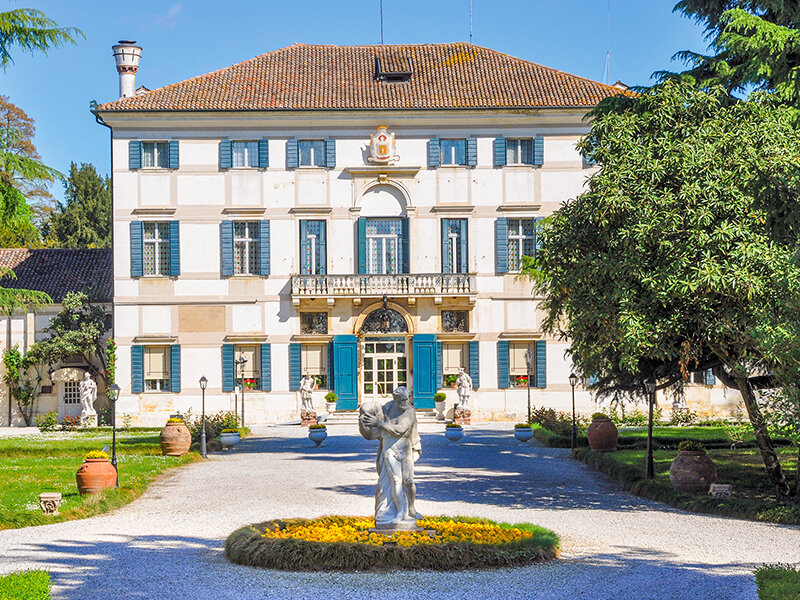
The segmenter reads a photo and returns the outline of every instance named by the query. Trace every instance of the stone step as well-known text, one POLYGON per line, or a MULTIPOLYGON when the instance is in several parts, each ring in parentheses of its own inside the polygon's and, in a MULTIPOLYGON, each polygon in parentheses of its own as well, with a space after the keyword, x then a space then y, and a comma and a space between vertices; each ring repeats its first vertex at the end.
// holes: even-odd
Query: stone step
MULTIPOLYGON (((330 414, 329 414, 325 423, 330 425, 341 424, 358 424, 358 411, 336 411, 330 414)), ((418 423, 431 423, 444 422, 436 420, 437 412, 434 410, 418 410, 416 413, 418 423)))

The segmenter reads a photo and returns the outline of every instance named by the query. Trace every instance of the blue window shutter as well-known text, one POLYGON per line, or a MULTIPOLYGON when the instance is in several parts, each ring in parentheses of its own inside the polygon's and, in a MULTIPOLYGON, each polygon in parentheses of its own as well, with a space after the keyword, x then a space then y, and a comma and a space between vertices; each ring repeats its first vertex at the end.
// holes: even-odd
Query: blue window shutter
POLYGON ((436 380, 437 371, 436 367, 437 363, 437 334, 416 334, 412 338, 413 384, 413 401, 416 409, 434 409, 434 395, 439 388, 436 380))
POLYGON ((477 139, 474 137, 468 137, 466 140, 466 164, 469 166, 477 166, 477 139))
POLYGON ((546 342, 543 340, 539 340, 535 342, 535 382, 537 388, 546 388, 546 342))
POLYGON ((179 393, 181 390, 181 349, 180 345, 170 345, 170 391, 174 393, 179 393))
POLYGON ((233 260, 234 256, 233 245, 233 221, 224 221, 220 223, 220 238, 221 260, 221 275, 224 277, 231 277, 234 273, 233 260))
POLYGON ((174 220, 169 222, 169 239, 170 261, 170 277, 176 277, 180 275, 180 246, 179 225, 179 221, 174 220))
POLYGON ((443 346, 442 342, 436 341, 436 353, 435 376, 435 389, 437 390, 443 387, 443 346))
POLYGON ((468 219, 460 219, 460 235, 459 244, 460 248, 459 253, 459 260, 460 262, 458 270, 459 273, 469 273, 468 235, 468 219))
POLYGON ((261 386, 261 391, 271 391, 272 387, 271 376, 271 346, 268 342, 260 345, 260 354, 261 386))
POLYGON ((300 220, 300 273, 305 275, 310 274, 310 261, 308 247, 309 242, 308 237, 308 226, 306 220, 300 220))
POLYGON ((327 138, 325 141, 325 164, 327 168, 335 168, 336 164, 336 152, 335 139, 331 138, 327 138))
POLYGON ((401 219, 401 240, 402 262, 402 268, 401 273, 410 274, 410 224, 408 216, 401 219))
POLYGON ((713 373, 712 369, 707 369, 705 372, 704 377, 705 385, 707 385, 712 386, 716 384, 716 378, 714 374, 713 373))
POLYGON ((130 252, 131 278, 143 277, 143 223, 139 221, 132 221, 130 224, 130 252))
POLYGON ((258 168, 269 168, 269 141, 266 139, 259 139, 258 142, 258 168))
POLYGON ((498 377, 498 388, 504 389, 509 387, 509 342, 505 340, 501 340, 497 342, 497 355, 498 377))
POLYGON ((539 166, 543 165, 544 153, 544 141, 542 137, 535 137, 533 140, 533 164, 539 166))
POLYGON ((292 391, 296 391, 300 389, 301 373, 301 343, 289 343, 289 389, 292 391))
POLYGON ((540 231, 542 226, 541 221, 544 219, 540 217, 534 219, 534 226, 533 230, 534 240, 534 256, 537 256, 541 245, 540 231))
POLYGON ((497 167, 501 167, 507 165, 507 154, 506 139, 503 137, 499 137, 494 140, 494 165, 497 167))
POLYGON ((235 348, 234 344, 222 344, 222 392, 230 392, 234 391, 235 383, 235 355, 235 348))
POLYGON ((169 169, 179 169, 179 140, 170 140, 168 144, 169 150, 169 169))
POLYGON ((357 242, 358 248, 358 274, 366 274, 367 270, 366 231, 367 219, 364 217, 360 217, 357 224, 358 230, 357 242))
POLYGON ((221 140, 219 147, 219 165, 220 169, 230 169, 232 166, 232 142, 229 140, 221 140))
POLYGON ((335 368, 334 363, 334 354, 333 341, 329 341, 327 345, 327 386, 329 390, 335 390, 334 375, 335 368))
POLYGON ((138 140, 131 140, 129 143, 129 169, 133 170, 142 169, 142 142, 138 140))
POLYGON ((428 167, 437 167, 441 164, 440 147, 439 138, 433 138, 429 140, 428 149, 428 167))
POLYGON ((299 165, 298 140, 294 139, 289 139, 291 140, 287 140, 286 149, 286 169, 297 168, 299 165))
POLYGON ((133 345, 131 348, 131 392, 135 394, 144 393, 144 347, 141 345, 133 345))
POLYGON ((333 361, 334 373, 334 391, 337 395, 337 410, 356 410, 358 406, 358 386, 357 337, 353 335, 335 335, 332 342, 334 357, 333 361))
POLYGON ((498 218, 495 223, 495 236, 496 270, 498 274, 504 273, 508 272, 508 218, 498 218))
POLYGON ((327 242, 326 227, 327 223, 324 220, 320 222, 319 233, 317 243, 317 266, 318 274, 323 275, 327 273, 327 242))
POLYGON ((271 271, 270 265, 271 255, 270 232, 270 220, 261 220, 259 223, 259 274, 262 276, 269 276, 271 271))
POLYGON ((442 265, 442 273, 454 273, 454 265, 451 265, 449 249, 449 235, 450 219, 444 218, 441 222, 441 237, 442 265))
POLYGON ((469 358, 469 373, 472 380, 472 385, 474 389, 478 389, 480 386, 479 352, 479 341, 470 341, 468 346, 469 358))

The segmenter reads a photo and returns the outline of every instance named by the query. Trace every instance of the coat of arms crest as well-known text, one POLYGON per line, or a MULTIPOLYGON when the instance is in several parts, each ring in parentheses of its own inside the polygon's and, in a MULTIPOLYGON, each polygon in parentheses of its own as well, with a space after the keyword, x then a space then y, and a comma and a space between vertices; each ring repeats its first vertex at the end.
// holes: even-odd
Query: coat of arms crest
POLYGON ((379 126, 376 133, 370 135, 370 155, 367 161, 382 164, 387 164, 399 158, 396 154, 395 137, 395 133, 388 133, 386 126, 379 126))

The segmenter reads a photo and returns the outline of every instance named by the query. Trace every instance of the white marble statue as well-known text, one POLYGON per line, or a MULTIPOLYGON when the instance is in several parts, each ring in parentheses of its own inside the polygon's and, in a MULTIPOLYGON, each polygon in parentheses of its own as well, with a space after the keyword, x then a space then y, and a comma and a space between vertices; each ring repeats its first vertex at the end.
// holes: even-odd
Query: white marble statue
POLYGON ((469 409, 469 402, 473 384, 472 379, 465 369, 461 368, 456 380, 457 392, 459 400, 458 408, 465 409, 469 409))
POLYGON ((312 393, 316 387, 316 379, 307 372, 301 380, 300 384, 301 410, 308 411, 313 411, 313 406, 312 393))
POLYGON ((89 417, 93 417, 97 415, 93 405, 97 397, 97 387, 95 383, 92 379, 88 371, 84 373, 84 377, 80 382, 79 387, 80 401, 82 406, 82 410, 80 416, 81 419, 89 417))
POLYGON ((415 509, 414 464, 421 454, 421 441, 417 429, 417 423, 415 410, 409 399, 409 393, 406 387, 399 387, 393 391, 393 399, 382 406, 374 402, 368 402, 361 405, 359 419, 359 429, 362 436, 369 440, 380 439, 376 464, 378 476, 375 498, 375 517, 376 529, 381 530, 416 529, 418 516, 415 509))

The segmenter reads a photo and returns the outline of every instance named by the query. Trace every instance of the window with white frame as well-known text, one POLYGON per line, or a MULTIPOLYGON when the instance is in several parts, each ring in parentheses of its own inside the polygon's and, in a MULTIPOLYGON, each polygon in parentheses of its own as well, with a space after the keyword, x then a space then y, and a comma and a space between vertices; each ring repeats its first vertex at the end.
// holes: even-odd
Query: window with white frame
POLYGON ((260 270, 259 222, 234 222, 234 239, 233 243, 234 253, 234 274, 241 274, 254 275, 259 274, 260 270))
POLYGON ((322 167, 326 166, 325 148, 325 144, 324 140, 300 140, 298 144, 299 154, 299 162, 300 166, 313 166, 322 167))
POLYGON ((144 375, 145 391, 170 391, 169 354, 169 346, 146 346, 144 349, 144 366, 145 370, 144 375))
POLYGON ((533 256, 535 251, 535 219, 531 218, 513 218, 508 220, 508 268, 509 272, 517 272, 521 270, 522 266, 522 256, 533 256))
POLYGON ((166 222, 145 222, 143 225, 144 248, 143 257, 143 271, 144 275, 155 275, 170 276, 170 251, 169 224, 166 222))
POLYGON ((169 148, 167 142, 145 142, 142 142, 142 166, 145 168, 161 168, 165 169, 169 168, 169 148))
POLYGON ((303 344, 301 347, 301 371, 304 376, 307 372, 316 379, 318 388, 327 388, 328 384, 327 376, 328 348, 327 344, 303 344))
POLYGON ((461 368, 467 369, 468 363, 468 352, 466 343, 462 343, 442 342, 442 371, 444 380, 443 383, 446 386, 452 386, 456 383, 458 374, 461 368))
MULTIPOLYGON (((527 387, 528 383, 528 369, 526 359, 526 352, 530 351, 532 361, 534 360, 535 346, 533 342, 511 342, 509 345, 509 365, 510 387, 527 387)), ((531 369, 532 375, 535 368, 532 362, 531 369)), ((532 380, 531 384, 532 388, 534 384, 532 380)))
POLYGON ((259 167, 258 146, 258 141, 234 141, 231 143, 232 155, 232 167, 237 168, 259 167))
POLYGON ((402 224, 401 219, 368 219, 366 226, 367 273, 372 274, 396 274, 401 272, 402 254, 401 244, 402 224))
POLYGON ((247 390, 261 390, 261 358, 259 345, 235 345, 235 356, 237 360, 243 357, 247 360, 245 363, 236 367, 236 373, 237 381, 247 390))
POLYGON ((73 405, 80 404, 80 381, 65 381, 64 386, 63 403, 66 405, 73 405))
POLYGON ((506 159, 508 165, 520 164, 521 165, 533 165, 533 141, 529 138, 522 138, 520 139, 510 138, 506 140, 506 159))
POLYGON ((461 138, 457 139, 440 139, 440 165, 466 165, 466 138, 461 138))

